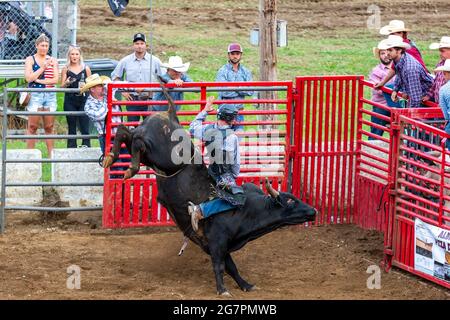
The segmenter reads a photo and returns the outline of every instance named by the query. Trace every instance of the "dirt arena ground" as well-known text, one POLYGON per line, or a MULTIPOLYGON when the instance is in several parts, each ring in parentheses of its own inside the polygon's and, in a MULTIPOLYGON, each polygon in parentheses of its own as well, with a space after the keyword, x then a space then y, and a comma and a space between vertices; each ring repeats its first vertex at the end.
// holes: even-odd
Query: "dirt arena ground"
MULTIPOLYGON (((214 276, 209 257, 191 243, 181 257, 177 256, 182 240, 181 233, 175 228, 120 230, 91 229, 93 220, 84 218, 44 221, 40 215, 25 219, 20 215, 9 216, 5 234, 0 237, 0 299, 216 299, 214 276), (72 265, 81 267, 81 290, 67 290, 67 268, 72 265)), ((339 225, 308 228, 300 227, 283 228, 252 242, 233 255, 243 277, 257 285, 259 289, 250 293, 241 292, 229 276, 225 276, 225 283, 236 299, 450 299, 450 292, 445 289, 397 269, 381 274, 381 289, 368 290, 366 285, 369 275, 365 272, 369 266, 379 263, 382 259, 383 239, 381 233, 363 230, 351 225, 339 225)))

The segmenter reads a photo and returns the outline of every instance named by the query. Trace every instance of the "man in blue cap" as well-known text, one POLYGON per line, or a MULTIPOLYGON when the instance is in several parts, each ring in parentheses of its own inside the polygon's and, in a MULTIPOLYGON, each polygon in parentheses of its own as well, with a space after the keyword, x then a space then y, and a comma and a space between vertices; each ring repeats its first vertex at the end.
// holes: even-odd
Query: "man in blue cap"
POLYGON ((243 205, 246 200, 241 187, 237 186, 236 181, 240 171, 239 140, 232 127, 235 123, 238 112, 236 105, 230 104, 224 104, 220 106, 218 110, 216 123, 212 124, 203 124, 208 114, 214 110, 213 102, 214 96, 208 98, 206 106, 196 117, 190 125, 190 132, 194 137, 205 141, 210 163, 208 169, 209 174, 212 176, 216 183, 214 199, 196 205, 190 202, 188 210, 191 216, 191 220, 194 231, 198 231, 198 221, 211 215, 230 210, 243 205))

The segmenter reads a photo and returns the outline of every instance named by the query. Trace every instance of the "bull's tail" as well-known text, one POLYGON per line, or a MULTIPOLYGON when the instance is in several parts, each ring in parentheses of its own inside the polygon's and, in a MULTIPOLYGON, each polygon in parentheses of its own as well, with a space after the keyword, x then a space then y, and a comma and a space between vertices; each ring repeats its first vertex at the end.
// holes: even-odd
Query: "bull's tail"
POLYGON ((166 98, 168 102, 168 109, 169 119, 173 120, 174 121, 179 122, 176 113, 176 108, 174 102, 172 98, 169 94, 167 89, 164 84, 165 84, 165 82, 163 78, 159 75, 157 75, 158 80, 163 93, 166 98))

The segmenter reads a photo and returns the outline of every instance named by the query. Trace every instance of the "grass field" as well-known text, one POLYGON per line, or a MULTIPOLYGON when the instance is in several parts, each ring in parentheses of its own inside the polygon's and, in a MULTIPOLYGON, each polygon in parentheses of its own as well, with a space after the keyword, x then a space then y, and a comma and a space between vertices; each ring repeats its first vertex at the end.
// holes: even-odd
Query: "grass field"
MULTIPOLYGON (((367 12, 370 3, 362 1, 278 1, 278 18, 288 21, 288 47, 278 48, 278 79, 283 80, 290 80, 299 75, 352 74, 367 75, 376 62, 372 55, 372 48, 383 38, 376 31, 367 28, 367 21, 372 13, 367 12)), ((243 61, 253 72, 255 80, 259 78, 259 49, 249 44, 250 30, 258 25, 258 1, 254 0, 211 2, 194 0, 192 1, 153 1, 153 51, 161 60, 166 61, 170 55, 177 54, 192 63, 189 73, 194 80, 201 81, 214 80, 217 69, 226 62, 226 45, 232 41, 241 41, 245 51, 243 61)), ((114 17, 104 1, 96 0, 90 1, 80 0, 81 24, 78 35, 79 43, 85 50, 88 57, 108 57, 119 59, 130 52, 132 35, 136 32, 150 33, 149 10, 149 1, 141 0, 131 1, 126 10, 121 17, 114 17), (101 22, 94 15, 100 13, 105 17, 101 22), (95 29, 95 36, 91 33, 95 29)), ((438 53, 427 49, 430 43, 437 40, 448 31, 450 18, 445 1, 382 1, 377 2, 381 11, 381 26, 388 23, 390 19, 403 19, 412 30, 411 37, 422 51, 426 63, 431 69, 438 61, 438 53)))

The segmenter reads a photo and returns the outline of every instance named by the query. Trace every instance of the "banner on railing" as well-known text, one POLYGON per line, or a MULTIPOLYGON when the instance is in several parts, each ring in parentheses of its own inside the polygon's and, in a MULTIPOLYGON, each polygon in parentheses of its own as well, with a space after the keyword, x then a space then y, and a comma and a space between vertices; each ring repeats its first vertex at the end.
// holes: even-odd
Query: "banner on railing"
POLYGON ((417 218, 415 220, 415 269, 431 276, 445 281, 450 283, 450 231, 428 224, 417 218))

